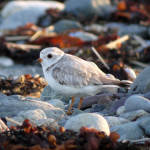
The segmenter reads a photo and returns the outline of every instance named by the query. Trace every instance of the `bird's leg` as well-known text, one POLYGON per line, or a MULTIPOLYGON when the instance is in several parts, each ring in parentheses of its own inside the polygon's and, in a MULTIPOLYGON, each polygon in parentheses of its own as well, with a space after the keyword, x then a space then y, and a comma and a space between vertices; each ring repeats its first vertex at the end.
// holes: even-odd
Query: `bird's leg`
POLYGON ((74 103, 75 99, 75 97, 73 95, 71 102, 71 104, 67 112, 67 114, 70 114, 70 112, 74 103))
POLYGON ((78 109, 80 110, 83 100, 83 98, 80 98, 80 103, 79 101, 78 109))

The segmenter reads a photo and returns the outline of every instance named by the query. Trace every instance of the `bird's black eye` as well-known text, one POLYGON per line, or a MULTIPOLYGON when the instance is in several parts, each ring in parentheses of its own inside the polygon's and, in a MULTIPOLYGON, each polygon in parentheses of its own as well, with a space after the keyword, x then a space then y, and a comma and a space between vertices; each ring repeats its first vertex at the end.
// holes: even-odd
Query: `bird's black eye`
POLYGON ((47 57, 50 58, 52 57, 52 54, 48 54, 47 57))

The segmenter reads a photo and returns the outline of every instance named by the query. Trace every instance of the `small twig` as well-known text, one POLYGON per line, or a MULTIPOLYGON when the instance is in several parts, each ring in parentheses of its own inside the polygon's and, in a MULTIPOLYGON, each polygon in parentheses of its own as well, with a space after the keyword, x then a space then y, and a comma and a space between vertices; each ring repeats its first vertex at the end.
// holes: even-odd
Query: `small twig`
POLYGON ((116 48, 118 44, 122 43, 128 40, 130 38, 128 37, 130 36, 126 35, 122 37, 121 38, 107 44, 106 45, 107 48, 112 49, 116 48))
POLYGON ((110 70, 110 67, 106 64, 104 60, 94 47, 91 47, 92 50, 96 55, 105 67, 109 70, 110 70))
POLYGON ((0 125, 1 129, 0 127, 0 132, 6 131, 7 130, 8 132, 9 129, 0 118, 0 125))
POLYGON ((30 36, 8 36, 4 38, 7 40, 5 41, 17 41, 24 40, 28 40, 30 36))
POLYGON ((8 42, 7 41, 6 46, 9 48, 14 48, 23 50, 32 49, 41 49, 42 46, 40 45, 35 45, 23 44, 19 44, 8 42))
POLYGON ((5 117, 6 121, 10 122, 18 126, 21 126, 23 124, 19 122, 7 117, 5 117))
POLYGON ((142 138, 144 139, 132 140, 128 140, 132 143, 136 143, 149 141, 150 143, 150 138, 142 138))
POLYGON ((128 61, 132 64, 139 66, 143 68, 145 68, 149 66, 149 65, 146 64, 138 61, 132 60, 128 61))

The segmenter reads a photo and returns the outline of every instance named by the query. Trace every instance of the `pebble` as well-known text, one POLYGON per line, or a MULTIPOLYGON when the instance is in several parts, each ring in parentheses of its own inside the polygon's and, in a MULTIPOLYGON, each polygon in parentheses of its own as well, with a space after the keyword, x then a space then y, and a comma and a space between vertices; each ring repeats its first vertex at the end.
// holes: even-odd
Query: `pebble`
POLYGON ((133 95, 131 96, 126 100, 124 105, 127 112, 138 110, 142 110, 141 109, 147 112, 150 112, 150 101, 147 99, 141 96, 137 95, 133 95))
POLYGON ((62 108, 60 109, 65 110, 65 106, 63 102, 61 100, 57 99, 53 99, 46 101, 46 102, 54 106, 55 107, 62 108))
POLYGON ((126 106, 122 106, 118 108, 116 112, 117 116, 121 116, 120 115, 125 113, 126 112, 125 107, 126 106))
POLYGON ((81 23, 77 21, 71 20, 63 20, 65 19, 61 20, 54 24, 54 32, 61 33, 69 30, 76 29, 81 29, 82 27, 81 23))
POLYGON ((150 73, 150 66, 147 67, 142 71, 140 73, 131 85, 129 90, 128 93, 131 94, 140 94, 138 93, 142 94, 146 93, 150 91, 150 75, 149 77, 150 73))
POLYGON ((119 134, 120 136, 119 140, 117 141, 128 140, 132 140, 141 139, 144 135, 145 137, 145 135, 144 131, 140 128, 138 123, 137 121, 135 122, 131 122, 124 124, 115 126, 111 128, 110 129, 111 132, 115 132, 119 134))
POLYGON ((120 117, 130 120, 130 121, 134 121, 138 118, 142 116, 148 115, 148 113, 146 111, 142 110, 137 110, 128 112, 125 113, 120 115, 120 117))
POLYGON ((0 67, 10 67, 14 65, 14 61, 10 58, 9 57, 1 56, 0 59, 0 67))
POLYGON ((77 115, 70 118, 66 123, 64 127, 65 127, 65 129, 73 130, 74 131, 78 132, 82 126, 83 127, 94 128, 100 131, 104 131, 108 136, 110 133, 110 132, 108 124, 104 117, 101 116, 101 115, 93 113, 83 113, 78 115, 77 115))
POLYGON ((131 122, 130 121, 126 119, 120 117, 110 116, 106 116, 105 119, 106 119, 108 123, 110 128, 114 126, 120 125, 123 124, 131 122))
POLYGON ((51 88, 51 87, 47 85, 43 90, 41 94, 41 95, 40 99, 44 101, 52 99, 58 99, 64 102, 69 102, 70 98, 71 97, 69 97, 62 95, 56 91, 51 88))

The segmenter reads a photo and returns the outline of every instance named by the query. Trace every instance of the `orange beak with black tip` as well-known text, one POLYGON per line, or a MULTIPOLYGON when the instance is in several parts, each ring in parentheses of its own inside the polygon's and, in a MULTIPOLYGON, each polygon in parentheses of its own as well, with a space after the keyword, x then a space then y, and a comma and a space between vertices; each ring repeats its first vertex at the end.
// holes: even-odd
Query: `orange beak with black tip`
POLYGON ((40 57, 37 61, 40 63, 43 61, 40 57))

